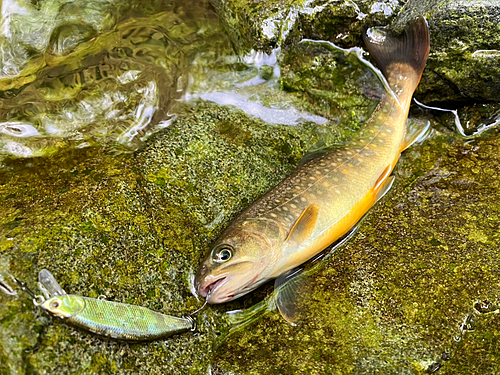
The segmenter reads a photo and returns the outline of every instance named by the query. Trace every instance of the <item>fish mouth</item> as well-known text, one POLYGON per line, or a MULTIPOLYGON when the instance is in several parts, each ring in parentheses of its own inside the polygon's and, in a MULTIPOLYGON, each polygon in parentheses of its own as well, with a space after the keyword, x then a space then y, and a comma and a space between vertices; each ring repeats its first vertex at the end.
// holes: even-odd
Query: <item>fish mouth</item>
POLYGON ((222 277, 212 282, 201 288, 199 288, 198 293, 201 297, 206 298, 206 299, 208 303, 212 303, 214 298, 213 297, 213 293, 217 291, 222 285, 226 283, 227 277, 222 277))

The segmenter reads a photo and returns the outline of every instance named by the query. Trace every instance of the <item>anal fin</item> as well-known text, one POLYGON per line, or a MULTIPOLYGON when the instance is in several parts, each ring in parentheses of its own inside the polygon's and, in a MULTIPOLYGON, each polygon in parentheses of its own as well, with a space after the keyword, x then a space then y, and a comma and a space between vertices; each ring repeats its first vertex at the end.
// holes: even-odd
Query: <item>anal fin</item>
POLYGON ((401 146, 401 151, 405 150, 413 144, 418 141, 424 139, 430 128, 430 121, 426 120, 422 120, 414 118, 407 118, 407 124, 406 135, 401 146))

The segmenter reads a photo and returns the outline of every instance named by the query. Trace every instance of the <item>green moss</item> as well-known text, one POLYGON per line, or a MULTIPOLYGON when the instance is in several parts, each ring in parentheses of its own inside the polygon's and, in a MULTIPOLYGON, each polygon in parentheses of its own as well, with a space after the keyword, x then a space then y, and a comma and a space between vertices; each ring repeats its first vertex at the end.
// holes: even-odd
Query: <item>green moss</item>
MULTIPOLYGON (((236 110, 200 103, 194 111, 182 116, 167 130, 156 136, 144 150, 132 156, 113 157, 93 148, 59 153, 50 159, 41 159, 10 161, 7 169, 0 170, 0 192, 4 209, 0 213, 2 252, 10 257, 8 271, 33 286, 39 269, 48 268, 66 291, 95 298, 104 295, 113 300, 145 306, 168 314, 183 315, 200 307, 200 303, 189 293, 188 274, 192 272, 211 241, 243 206, 254 200, 292 171, 307 148, 319 140, 310 124, 306 127, 269 126, 236 110)), ((19 299, 11 299, 1 294, 0 305, 8 301, 17 309, 6 314, 4 336, 10 345, 1 352, 3 356, 28 350, 36 344, 18 339, 24 335, 34 338, 39 349, 24 356, 16 353, 11 362, 38 371, 67 373, 78 372, 93 372, 99 367, 110 373, 114 369, 133 368, 142 372, 197 373, 208 366, 215 330, 224 330, 225 320, 217 311, 207 311, 200 322, 200 335, 187 334, 163 341, 122 348, 120 342, 103 345, 101 339, 54 321, 50 326, 46 317, 36 322, 28 297, 21 295, 19 299)))
POLYGON ((360 62, 355 53, 349 53, 324 44, 310 43, 306 44, 302 43, 287 49, 281 60, 282 70, 281 82, 283 89, 294 94, 307 101, 311 109, 329 119, 334 123, 343 125, 338 129, 343 139, 353 135, 370 116, 378 103, 380 97, 386 94, 376 75, 367 66, 360 62))
POLYGON ((440 373, 494 373, 499 366, 496 362, 498 331, 496 315, 481 315, 472 308, 477 299, 498 301, 500 293, 500 277, 496 263, 498 234, 496 229, 500 207, 498 200, 500 140, 494 137, 467 146, 459 142, 450 145, 443 135, 407 151, 396 170, 397 184, 386 199, 375 207, 361 225, 359 234, 314 275, 300 293, 304 322, 297 328, 292 328, 275 314, 252 325, 250 330, 237 332, 220 347, 215 360, 224 371, 241 374, 306 373, 317 374, 348 373, 423 373, 442 367, 440 373), (473 317, 469 330, 464 332, 459 328, 467 316, 473 317), (490 170, 488 174, 473 172, 485 168, 490 170))

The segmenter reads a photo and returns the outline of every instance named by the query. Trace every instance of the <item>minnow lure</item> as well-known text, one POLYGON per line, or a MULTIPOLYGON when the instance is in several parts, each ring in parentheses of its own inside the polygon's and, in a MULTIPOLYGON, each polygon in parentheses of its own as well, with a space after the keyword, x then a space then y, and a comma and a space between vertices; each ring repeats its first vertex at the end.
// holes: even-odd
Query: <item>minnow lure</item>
POLYGON ((97 334, 119 340, 131 340, 136 341, 153 340, 194 329, 193 319, 189 318, 180 318, 159 313, 148 309, 144 307, 67 294, 53 297, 45 301, 40 305, 42 309, 72 325, 97 334))
POLYGON ((36 295, 22 282, 14 278, 18 285, 32 297, 35 305, 39 306, 50 314, 61 319, 69 324, 100 335, 119 340, 136 341, 153 340, 184 332, 190 330, 194 330, 194 321, 191 317, 181 318, 163 314, 150 310, 144 307, 68 294, 62 289, 49 271, 44 269, 39 272, 39 285, 45 297, 36 295))

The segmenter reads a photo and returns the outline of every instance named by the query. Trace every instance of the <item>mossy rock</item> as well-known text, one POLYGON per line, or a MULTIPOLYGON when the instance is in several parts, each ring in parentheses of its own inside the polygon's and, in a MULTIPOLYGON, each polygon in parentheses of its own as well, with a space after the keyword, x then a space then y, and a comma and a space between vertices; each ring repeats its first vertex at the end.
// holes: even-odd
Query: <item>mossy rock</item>
MULTIPOLYGON (((277 47, 296 49, 296 43, 305 38, 330 41, 343 48, 363 45, 361 35, 363 26, 389 25, 400 32, 408 21, 422 14, 428 19, 431 36, 431 51, 426 69, 416 92, 416 99, 427 105, 458 110, 464 135, 470 135, 499 120, 496 110, 485 111, 484 107, 497 107, 500 100, 500 31, 497 20, 500 16, 500 3, 496 2, 469 0, 422 0, 376 2, 372 1, 299 1, 277 2, 250 2, 231 0, 226 1, 212 0, 238 51, 247 51, 253 48, 268 51, 277 47)), ((455 120, 445 122, 450 129, 455 129, 455 120)))
MULTIPOLYGON (((144 306, 171 315, 184 315, 202 306, 190 292, 189 278, 209 245, 237 212, 280 181, 293 170, 305 151, 319 140, 313 127, 267 125, 238 111, 211 104, 201 103, 154 137, 142 151, 118 157, 106 154, 96 148, 65 151, 48 158, 6 161, 6 167, 0 171, 0 274, 11 273, 34 288, 38 270, 48 268, 67 292, 96 298, 103 294, 110 300, 144 306)), ((144 373, 197 374, 206 372, 215 338, 225 330, 224 308, 208 309, 199 319, 198 331, 152 343, 130 344, 110 342, 52 320, 33 307, 27 294, 14 298, 0 293, 0 310, 2 339, 0 345, 0 373, 23 371, 30 373, 87 373, 129 371, 144 373)))
POLYGON ((497 132, 491 138, 467 144, 442 135, 406 151, 396 169, 396 185, 386 198, 377 204, 362 222, 358 233, 350 242, 330 258, 301 291, 300 298, 304 312, 301 324, 297 327, 290 326, 275 312, 228 339, 218 350, 214 361, 221 373, 252 374, 376 374, 423 374, 437 371, 447 374, 498 373, 500 316, 493 312, 482 314, 475 304, 492 302, 498 305, 500 294, 499 252, 498 248, 500 211, 499 201, 500 170, 499 157, 500 143, 497 132))
POLYGON ((326 0, 295 0, 279 1, 275 0, 262 2, 235 0, 210 0, 220 14, 222 22, 225 26, 238 51, 242 52, 257 49, 267 51, 285 44, 292 44, 303 38, 308 38, 328 40, 343 46, 361 43, 361 29, 366 24, 388 24, 404 5, 405 1, 394 1, 390 0, 381 2, 370 0, 346 1, 326 0))

